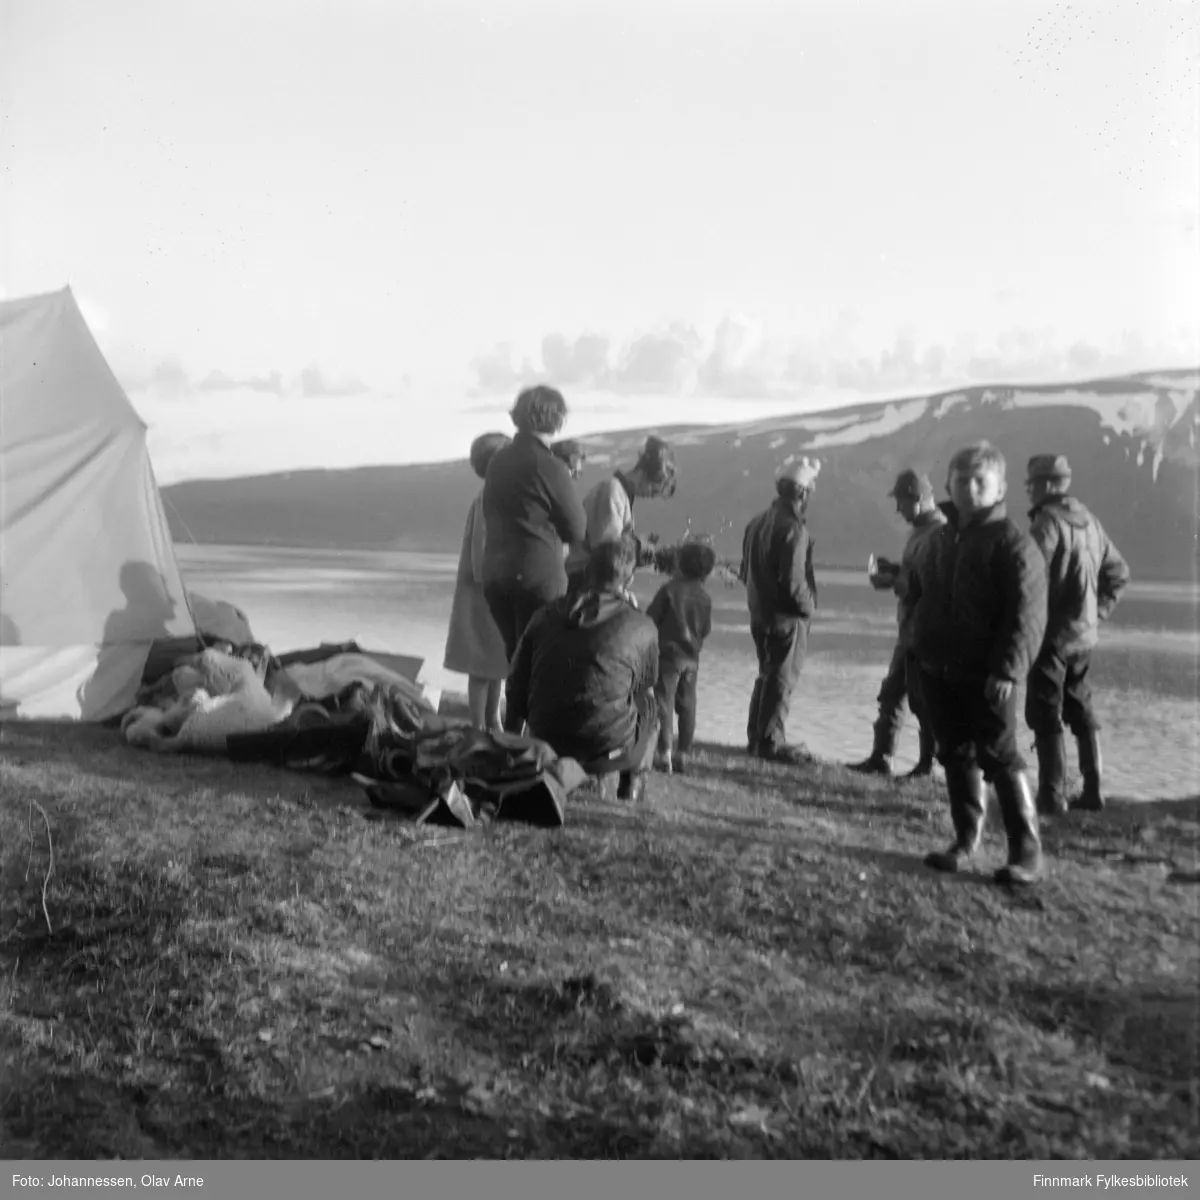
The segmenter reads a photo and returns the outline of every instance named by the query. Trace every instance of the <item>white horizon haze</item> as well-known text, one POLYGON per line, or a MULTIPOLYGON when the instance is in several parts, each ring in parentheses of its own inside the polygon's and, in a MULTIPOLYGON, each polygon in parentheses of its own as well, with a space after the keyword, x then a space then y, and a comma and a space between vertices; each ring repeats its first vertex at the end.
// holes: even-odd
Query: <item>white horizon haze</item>
POLYGON ((150 429, 150 448, 160 482, 326 467, 459 459, 476 433, 511 428, 506 414, 518 387, 537 378, 561 387, 573 411, 564 435, 646 426, 738 422, 986 383, 1050 383, 1200 365, 1200 10, 1194 0, 1097 0, 1091 4, 926 0, 858 4, 656 0, 552 5, 546 0, 301 2, 9 0, 0 9, 0 106, 7 161, 0 203, 0 292, 11 297, 71 287, 99 343, 150 429))

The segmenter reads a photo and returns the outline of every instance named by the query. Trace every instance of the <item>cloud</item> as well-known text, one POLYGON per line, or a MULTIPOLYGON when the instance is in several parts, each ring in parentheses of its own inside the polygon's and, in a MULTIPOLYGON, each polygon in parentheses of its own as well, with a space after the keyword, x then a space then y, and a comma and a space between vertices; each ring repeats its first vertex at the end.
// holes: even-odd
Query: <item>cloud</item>
POLYGON ((560 333, 552 333, 542 339, 542 360, 547 380, 557 386, 606 386, 609 380, 611 344, 608 338, 594 333, 585 333, 572 341, 560 333))
MULTIPOLYGON (((367 384, 354 378, 333 382, 316 366, 307 367, 291 382, 287 381, 282 371, 274 370, 264 374, 239 377, 219 369, 212 370, 197 381, 176 357, 166 358, 147 370, 144 364, 135 365, 121 350, 109 359, 123 386, 131 393, 147 393, 162 398, 178 398, 196 394, 214 397, 228 393, 257 393, 275 397, 308 398, 346 397, 364 395, 371 391, 367 384)), ((409 381, 405 376, 405 389, 409 381)))
POLYGON ((310 366, 302 371, 300 377, 300 394, 306 397, 341 397, 365 394, 369 390, 365 384, 355 378, 338 383, 328 382, 318 367, 310 366))
POLYGON ((202 392, 219 392, 241 390, 261 392, 282 396, 285 390, 282 373, 278 371, 273 372, 266 376, 252 377, 242 379, 234 378, 218 370, 209 373, 196 387, 202 392))
POLYGON ((825 330, 803 339, 773 340, 759 321, 743 316, 725 316, 707 339, 692 326, 677 320, 663 329, 636 333, 623 348, 594 332, 572 338, 558 331, 542 338, 540 365, 525 358, 518 369, 512 345, 505 343, 473 361, 477 395, 508 394, 535 381, 631 397, 647 395, 721 399, 750 402, 842 393, 869 397, 975 384, 1054 382, 1189 363, 1195 357, 1194 340, 1181 330, 1177 336, 1149 341, 1131 332, 1103 343, 1062 338, 1051 329, 1009 328, 990 340, 966 334, 948 343, 922 343, 915 330, 903 328, 882 348, 862 347, 863 321, 854 310, 839 312, 825 330))
POLYGON ((511 343, 499 343, 491 350, 476 357, 470 364, 477 381, 477 390, 487 393, 510 392, 535 381, 539 377, 528 360, 518 369, 513 362, 513 348, 511 343))
POLYGON ((703 345, 701 336, 690 326, 678 322, 665 333, 647 333, 634 340, 611 375, 615 390, 633 392, 664 392, 672 394, 694 390, 700 375, 699 356, 703 345))

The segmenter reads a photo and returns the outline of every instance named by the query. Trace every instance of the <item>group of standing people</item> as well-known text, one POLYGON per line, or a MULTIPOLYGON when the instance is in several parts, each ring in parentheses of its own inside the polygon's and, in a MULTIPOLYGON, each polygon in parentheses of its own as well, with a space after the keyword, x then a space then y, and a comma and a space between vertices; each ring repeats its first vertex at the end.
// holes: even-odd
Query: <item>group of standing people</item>
POLYGON ((677 474, 672 449, 661 438, 648 437, 634 466, 616 471, 581 497, 574 488, 584 457, 576 443, 554 441, 568 415, 565 400, 556 389, 540 385, 520 392, 511 412, 515 435, 485 434, 473 443, 470 464, 484 483, 467 516, 444 666, 467 675, 471 720, 479 728, 518 734, 525 728, 629 798, 636 798, 657 743, 658 627, 638 610, 629 588, 642 551, 634 530, 633 506, 637 499, 672 495, 677 474))
MULTIPOLYGON (((1062 455, 1037 455, 1029 461, 1030 532, 1021 529, 1007 516, 1007 465, 1000 450, 983 441, 958 451, 948 464, 946 501, 938 504, 928 475, 905 469, 890 493, 911 531, 899 563, 872 562, 872 583, 898 596, 898 642, 881 688, 872 753, 853 769, 890 776, 906 698, 920 725, 920 755, 911 776, 931 775, 935 758, 943 765, 955 837, 949 848, 926 856, 929 867, 954 872, 976 853, 985 821, 987 784, 996 792, 1010 850, 998 882, 1031 884, 1042 871, 1038 815, 1067 812, 1064 724, 1077 739, 1084 792, 1070 808, 1102 808, 1100 737, 1087 677, 1099 623, 1111 613, 1129 579, 1129 569, 1097 519, 1069 493, 1072 470, 1062 455), (1034 797, 1018 742, 1017 687, 1027 683, 1026 720, 1034 734, 1040 775, 1034 797)), ((704 583, 716 565, 713 549, 699 542, 681 546, 673 573, 643 614, 631 592, 634 570, 646 560, 633 526, 635 500, 673 495, 677 478, 673 451, 661 438, 649 437, 632 468, 616 471, 580 497, 574 487, 584 456, 576 443, 554 441, 566 418, 566 402, 557 390, 540 385, 521 392, 511 412, 516 435, 485 434, 473 443, 469 462, 484 483, 467 516, 445 660, 446 668, 468 675, 471 721, 480 729, 535 736, 576 760, 621 798, 637 799, 649 769, 681 770, 694 736, 700 652, 711 630, 712 604, 704 583)), ((770 762, 799 763, 813 758, 805 746, 789 744, 784 733, 792 695, 803 666, 818 592, 806 515, 821 469, 818 460, 790 461, 775 479, 776 499, 745 528, 739 577, 745 586, 758 667, 747 720, 747 751, 770 762)))
POLYGON ((875 587, 892 589, 898 597, 899 639, 881 689, 872 753, 853 769, 889 776, 906 698, 920 725, 920 758, 911 775, 931 774, 935 755, 944 766, 955 838, 947 850, 930 854, 925 862, 937 870, 956 871, 976 853, 985 823, 987 784, 994 788, 1009 842, 1009 862, 996 874, 999 882, 1031 884, 1041 872, 1039 816, 1103 808, 1101 737, 1088 677, 1100 623, 1111 614, 1130 578, 1128 566, 1096 517, 1069 492, 1073 474, 1066 456, 1042 453, 1029 459, 1025 487, 1030 501, 1029 532, 1020 529, 1006 514, 1007 470, 1003 453, 985 442, 956 452, 946 477, 949 500, 937 505, 929 478, 909 469, 899 476, 891 495, 912 529, 899 564, 880 560, 871 574, 875 587), (1025 722, 1033 734, 1039 770, 1036 796, 1030 788, 1020 744, 1015 689, 1026 684, 1025 722), (1083 784, 1080 797, 1068 804, 1064 726, 1075 735, 1083 784))

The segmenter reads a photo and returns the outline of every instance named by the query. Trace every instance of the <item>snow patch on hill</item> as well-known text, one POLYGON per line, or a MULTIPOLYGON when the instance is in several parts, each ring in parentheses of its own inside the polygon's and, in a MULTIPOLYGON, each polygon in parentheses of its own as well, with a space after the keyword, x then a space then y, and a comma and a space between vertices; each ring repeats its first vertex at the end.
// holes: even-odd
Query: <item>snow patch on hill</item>
POLYGON ((1175 391, 1169 397, 1174 412, 1165 425, 1160 416, 1160 393, 1153 391, 1109 395, 1088 391, 1065 390, 1052 392, 1015 391, 1012 400, 1013 406, 1019 408, 1060 407, 1064 406, 1088 408, 1099 416, 1102 425, 1116 433, 1133 436, 1146 435, 1163 431, 1182 415, 1190 398, 1185 392, 1175 391))
POLYGON ((925 412, 927 400, 920 399, 898 404, 889 404, 878 414, 867 420, 861 420, 849 426, 833 432, 819 434, 811 440, 806 448, 813 449, 824 447, 857 444, 888 435, 919 419, 925 412))
POLYGON ((1172 389, 1182 389, 1194 392, 1200 389, 1200 373, 1184 374, 1162 375, 1155 374, 1139 376, 1139 381, 1143 382, 1152 387, 1172 389))

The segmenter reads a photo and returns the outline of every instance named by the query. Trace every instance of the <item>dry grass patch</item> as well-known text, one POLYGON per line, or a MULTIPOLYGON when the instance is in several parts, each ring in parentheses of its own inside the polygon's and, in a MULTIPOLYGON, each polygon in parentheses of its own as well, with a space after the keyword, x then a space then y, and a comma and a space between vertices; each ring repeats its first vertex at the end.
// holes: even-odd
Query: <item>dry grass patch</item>
MULTIPOLYGON (((1046 831, 1051 875, 1035 894, 1008 894, 979 874, 944 880, 924 870, 919 857, 946 837, 947 820, 936 788, 866 781, 835 768, 784 769, 710 746, 686 778, 652 781, 652 805, 637 810, 580 795, 557 833, 504 825, 457 834, 367 819, 352 783, 194 758, 159 758, 127 749, 109 731, 10 725, 0 749, 0 1152, 6 1157, 713 1157, 1196 1157, 1199 1147, 1196 1004, 1200 947, 1195 887, 1172 873, 1194 871, 1200 802, 1142 805, 1057 822, 1046 831), (41 911, 48 842, 38 805, 51 827, 56 863, 41 911)), ((988 867, 1002 852, 993 828, 988 867)))

